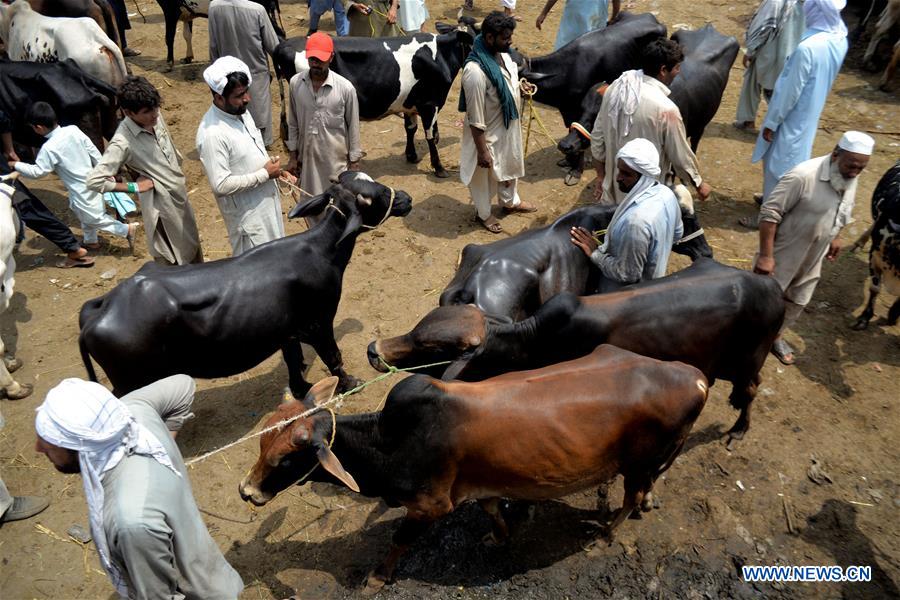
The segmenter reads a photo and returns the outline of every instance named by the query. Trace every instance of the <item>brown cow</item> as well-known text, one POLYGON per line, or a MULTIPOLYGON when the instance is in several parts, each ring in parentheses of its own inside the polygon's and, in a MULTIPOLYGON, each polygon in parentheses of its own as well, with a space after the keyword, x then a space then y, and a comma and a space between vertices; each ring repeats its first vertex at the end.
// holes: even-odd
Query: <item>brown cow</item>
MULTIPOLYGON (((261 436, 259 458, 239 487, 242 498, 261 506, 305 475, 310 480, 344 484, 368 497, 381 497, 390 505, 407 507, 406 517, 394 536, 392 548, 384 562, 369 575, 367 589, 376 590, 390 579, 400 556, 429 525, 468 500, 477 500, 494 519, 493 538, 498 541, 509 533, 498 506, 501 498, 537 501, 563 497, 583 489, 605 485, 618 474, 624 475, 624 500, 607 529, 609 535, 639 505, 648 511, 653 483, 672 464, 705 403, 708 389, 707 380, 698 369, 681 363, 665 363, 604 344, 586 357, 536 370, 505 374, 478 383, 445 382, 423 375, 413 375, 392 388, 382 412, 334 417, 323 410, 261 436)), ((333 377, 318 382, 304 400, 308 403, 329 399, 338 381, 333 377)), ((300 414, 307 407, 295 400, 284 403, 268 421, 267 427, 300 414)))

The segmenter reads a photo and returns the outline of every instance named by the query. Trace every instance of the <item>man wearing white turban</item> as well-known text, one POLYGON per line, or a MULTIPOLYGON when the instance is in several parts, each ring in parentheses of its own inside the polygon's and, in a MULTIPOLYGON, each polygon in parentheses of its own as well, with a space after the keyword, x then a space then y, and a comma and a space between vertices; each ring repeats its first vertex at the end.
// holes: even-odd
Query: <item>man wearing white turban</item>
POLYGON ((122 598, 236 599, 244 587, 240 576, 232 569, 207 531, 193 497, 185 465, 173 438, 191 413, 195 384, 190 377, 176 374, 117 399, 101 385, 73 378, 67 379, 49 391, 43 404, 37 410, 35 425, 37 434, 36 451, 44 453, 55 467, 63 473, 81 473, 89 512, 91 531, 102 565, 122 598))
POLYGON ((782 337, 784 330, 792 326, 810 300, 819 280, 824 259, 835 260, 841 249, 840 232, 852 219, 858 176, 867 165, 874 146, 874 139, 859 131, 848 131, 842 137, 831 154, 802 162, 784 175, 763 203, 760 211, 759 230, 760 247, 754 263, 754 272, 773 276, 782 288, 786 310, 784 323, 771 351, 784 365, 794 364, 794 351, 782 337))
POLYGON ((196 143, 201 161, 225 223, 234 256, 264 243, 283 237, 285 233, 279 193, 274 179, 283 175, 278 158, 269 158, 261 133, 248 112, 252 75, 247 65, 235 57, 225 56, 219 58, 204 71, 203 76, 212 93, 213 103, 202 119, 196 134, 196 143))
POLYGON ((611 218, 604 242, 599 248, 591 233, 582 228, 571 228, 571 241, 585 252, 599 269, 604 277, 599 291, 610 291, 624 285, 665 276, 668 260, 674 240, 682 237, 683 229, 679 204, 671 189, 659 182, 660 173, 659 154, 654 144, 642 137, 627 142, 616 155, 617 172, 616 181, 620 191, 627 194, 611 218))
MULTIPOLYGON (((848 48, 846 28, 841 19, 840 12, 847 0, 807 0, 802 4, 805 15, 806 29, 797 48, 790 56, 776 83, 752 157, 752 162, 763 161, 764 182, 763 187, 763 199, 767 198, 783 175, 797 165, 810 158, 820 115, 833 83, 842 64, 848 48)), ((740 222, 747 227, 753 225, 745 219, 740 222)))

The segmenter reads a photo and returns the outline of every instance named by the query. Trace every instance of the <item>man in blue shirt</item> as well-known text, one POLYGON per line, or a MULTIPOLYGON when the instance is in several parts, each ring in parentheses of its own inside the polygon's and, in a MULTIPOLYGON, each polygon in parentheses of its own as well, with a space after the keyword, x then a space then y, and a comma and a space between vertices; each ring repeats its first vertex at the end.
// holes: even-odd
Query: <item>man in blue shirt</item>
POLYGON ((571 241, 585 252, 599 269, 604 277, 600 285, 600 292, 611 291, 621 286, 664 276, 674 240, 683 236, 680 208, 674 192, 660 182, 659 153, 651 142, 642 138, 637 138, 625 144, 616 155, 617 171, 616 179, 619 189, 628 194, 613 214, 603 245, 599 247, 590 232, 582 228, 571 228, 571 241))

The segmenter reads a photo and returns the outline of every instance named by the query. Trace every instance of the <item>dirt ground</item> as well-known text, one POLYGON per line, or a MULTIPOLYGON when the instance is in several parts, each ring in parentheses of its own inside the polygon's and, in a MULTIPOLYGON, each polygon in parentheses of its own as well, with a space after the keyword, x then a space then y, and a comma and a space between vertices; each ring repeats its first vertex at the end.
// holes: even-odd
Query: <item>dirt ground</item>
MULTIPOLYGON (((863 300, 867 258, 861 252, 828 264, 809 311, 789 338, 802 350, 795 368, 767 362, 751 431, 732 453, 725 449, 721 436, 737 416, 727 403, 730 384, 717 383, 681 457, 657 485, 660 508, 622 526, 614 544, 584 551, 599 525, 593 492, 539 504, 530 520, 524 506, 511 505, 515 533, 506 546, 486 547, 480 543, 490 524, 477 506, 465 506, 430 530, 401 563, 394 582, 381 595, 398 598, 751 597, 900 598, 900 462, 897 449, 900 366, 900 328, 883 325, 889 299, 880 298, 871 328, 861 333, 847 327, 863 300), (741 564, 870 565, 872 583, 751 585, 740 580, 741 564), (807 474, 813 454, 832 481, 815 484, 807 474)), ((8 423, 0 435, 0 471, 13 494, 50 496, 53 505, 38 517, 0 528, 0 595, 4 598, 114 598, 93 550, 64 539, 69 526, 88 523, 80 477, 59 475, 34 449, 33 413, 49 388, 64 377, 85 376, 77 348, 79 306, 129 276, 148 258, 142 242, 133 257, 121 241, 112 241, 99 253, 95 269, 65 271, 53 267, 58 251, 33 232, 19 249, 16 294, 2 320, 2 339, 26 364, 15 376, 36 386, 32 398, 1 404, 8 423)), ((296 486, 255 512, 240 500, 235 487, 259 451, 256 441, 237 446, 194 467, 193 489, 211 534, 247 583, 243 598, 339 598, 357 596, 366 573, 382 558, 402 512, 327 485, 296 486)), ((376 375, 366 362, 365 345, 377 336, 403 333, 436 304, 464 244, 495 239, 474 223, 466 191, 456 176, 442 181, 431 175, 427 160, 412 166, 403 160, 403 121, 395 117, 363 125, 364 171, 414 197, 413 213, 359 239, 335 325, 349 371, 366 380, 376 375)), ((129 41, 144 53, 130 63, 135 73, 147 76, 163 94, 165 119, 186 159, 184 166, 208 261, 229 255, 225 229, 194 149, 195 129, 211 98, 200 74, 206 65, 207 23, 194 22, 195 63, 164 74, 163 23, 158 5, 145 0, 139 4, 148 19, 133 16, 129 41)), ((748 162, 755 136, 731 128, 742 72, 738 60, 718 115, 707 129, 699 153, 704 173, 717 193, 698 210, 719 262, 748 269, 757 235, 736 226, 737 218, 753 212, 752 194, 761 187, 761 170, 748 162)), ((875 136, 878 148, 860 182, 855 218, 845 237, 852 240, 870 224, 869 201, 878 178, 900 155, 898 95, 876 91, 877 76, 859 70, 860 47, 853 48, 824 110, 814 155, 827 153, 845 128, 865 129, 875 136)), ((279 356, 228 380, 200 381, 193 419, 177 439, 187 459, 230 442, 258 427, 279 400, 287 377, 279 356)), ((564 186, 556 149, 533 131, 521 194, 541 208, 537 215, 505 217, 502 225, 512 234, 547 222, 591 198, 591 176, 575 187, 564 186)), ((672 29, 678 23, 696 28, 711 20, 720 31, 740 37, 754 4, 709 0, 679 3, 653 0, 629 8, 652 11, 672 29)), ((540 33, 533 24, 542 2, 522 2, 515 44, 534 56, 550 51, 561 11, 556 8, 540 33)), ((458 165, 461 124, 456 107, 457 84, 440 119, 442 157, 450 169, 458 165)), ((31 186, 42 199, 75 227, 59 182, 50 177, 31 186)), ((343 412, 374 410, 396 379, 379 383, 347 401, 343 412)), ((306 4, 281 1, 289 37, 306 34, 306 4)), ((455 21, 455 1, 429 1, 433 20, 455 21)), ((543 106, 537 110, 555 138, 565 133, 557 112, 543 106)), ((318 361, 309 376, 314 381, 326 373, 318 361)), ((181 34, 176 37, 176 59, 185 55, 181 34)), ((685 267, 685 258, 674 256, 672 269, 685 267)), ((484 2, 474 14, 482 17, 491 7, 484 2)), ((303 230, 301 223, 290 222, 289 234, 303 230)), ((428 154, 423 138, 418 139, 420 155, 428 154)), ((334 30, 329 16, 320 27, 334 30)))

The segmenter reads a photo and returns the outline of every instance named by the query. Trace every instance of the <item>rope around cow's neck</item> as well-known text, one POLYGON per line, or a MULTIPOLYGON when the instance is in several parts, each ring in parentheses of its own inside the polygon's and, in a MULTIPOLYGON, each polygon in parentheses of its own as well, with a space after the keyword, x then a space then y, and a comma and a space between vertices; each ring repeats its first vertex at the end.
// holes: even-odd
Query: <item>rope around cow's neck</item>
POLYGON ((185 462, 185 466, 191 466, 219 453, 252 439, 281 428, 293 422, 311 415, 322 410, 330 410, 331 405, 340 406, 344 399, 361 391, 370 385, 383 380, 397 373, 408 372, 448 364, 452 361, 441 361, 412 367, 397 368, 388 364, 388 371, 371 380, 364 382, 347 392, 340 393, 327 401, 290 418, 284 419, 270 426, 241 438, 217 449, 208 452, 185 462))

